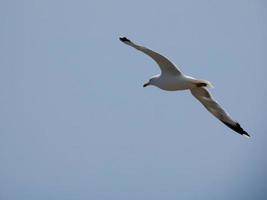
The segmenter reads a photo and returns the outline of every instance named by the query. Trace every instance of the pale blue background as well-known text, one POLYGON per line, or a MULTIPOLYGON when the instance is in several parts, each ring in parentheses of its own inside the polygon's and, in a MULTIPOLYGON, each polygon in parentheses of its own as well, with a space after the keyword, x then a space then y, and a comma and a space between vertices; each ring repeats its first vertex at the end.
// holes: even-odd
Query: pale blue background
POLYGON ((246 1, 242 0, 230 1, 136 1, 88 1, 84 0, 66 1, 49 0, 39 1, 23 1, 1 0, 0 6, 0 200, 7 200, 141 200, 153 199, 220 200, 263 200, 267 199, 267 127, 266 123, 267 81, 267 3, 263 0, 246 1), (235 133, 221 123, 210 114, 187 92, 165 92, 153 87, 142 88, 143 83, 159 71, 153 61, 144 55, 118 41, 118 36, 126 36, 133 40, 156 50, 171 58, 188 75, 209 80, 214 84, 213 95, 252 136, 249 140, 235 133))

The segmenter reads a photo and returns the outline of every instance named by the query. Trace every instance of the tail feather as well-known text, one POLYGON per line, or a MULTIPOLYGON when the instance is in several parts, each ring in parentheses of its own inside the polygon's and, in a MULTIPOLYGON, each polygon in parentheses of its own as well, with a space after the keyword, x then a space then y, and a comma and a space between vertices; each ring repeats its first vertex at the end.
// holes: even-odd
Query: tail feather
POLYGON ((209 81, 205 80, 194 80, 194 83, 196 87, 207 87, 214 88, 214 87, 209 81))

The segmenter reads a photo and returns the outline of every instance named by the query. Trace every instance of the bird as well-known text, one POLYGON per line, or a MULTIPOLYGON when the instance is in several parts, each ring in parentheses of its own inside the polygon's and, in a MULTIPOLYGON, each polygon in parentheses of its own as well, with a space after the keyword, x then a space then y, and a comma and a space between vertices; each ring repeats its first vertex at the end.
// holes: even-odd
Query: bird
POLYGON ((207 88, 209 87, 212 88, 213 86, 209 81, 205 80, 197 79, 190 76, 185 75, 179 68, 166 57, 146 47, 136 44, 130 40, 126 37, 119 37, 120 41, 142 52, 153 59, 156 62, 160 69, 161 73, 157 75, 151 77, 148 82, 143 85, 143 87, 152 86, 158 87, 163 90, 169 91, 190 90, 192 95, 212 114, 224 124, 231 129, 239 134, 249 138, 250 136, 241 126, 238 122, 231 117, 219 104, 213 97, 207 88))

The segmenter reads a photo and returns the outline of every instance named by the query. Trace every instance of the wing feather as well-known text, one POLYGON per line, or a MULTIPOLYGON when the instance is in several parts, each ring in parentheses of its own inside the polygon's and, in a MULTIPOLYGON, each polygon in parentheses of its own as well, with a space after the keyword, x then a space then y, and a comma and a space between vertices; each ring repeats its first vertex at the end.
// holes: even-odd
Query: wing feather
POLYGON ((206 109, 222 122, 227 126, 238 133, 245 136, 250 137, 250 135, 244 130, 242 128, 239 123, 232 119, 228 113, 220 106, 216 100, 214 100, 212 96, 206 88, 202 87, 197 87, 190 90, 193 96, 201 102, 206 109))
POLYGON ((158 64, 160 68, 162 73, 168 73, 177 74, 181 74, 181 73, 177 67, 167 58, 160 54, 150 49, 143 46, 138 45, 134 43, 125 37, 120 38, 120 40, 126 44, 133 47, 138 50, 142 52, 150 57, 158 64))

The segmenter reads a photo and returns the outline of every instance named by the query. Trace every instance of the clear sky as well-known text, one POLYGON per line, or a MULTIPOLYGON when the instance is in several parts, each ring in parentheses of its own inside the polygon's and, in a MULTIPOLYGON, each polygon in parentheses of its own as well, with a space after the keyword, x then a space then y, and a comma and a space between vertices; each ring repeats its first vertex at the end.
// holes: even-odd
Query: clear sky
POLYGON ((46 0, 42 1, 26 0, 22 1, 2 0, 0 6, 0 168, 0 200, 7 200, 145 200, 180 199, 193 200, 197 199, 210 200, 263 200, 267 199, 267 126, 266 122, 267 82, 267 3, 263 0, 193 1, 189 0, 177 1, 148 1, 138 0, 126 1, 46 0), (211 92, 220 103, 251 135, 251 139, 247 139, 229 129, 211 115, 188 91, 178 92, 166 92, 154 87, 143 88, 142 85, 153 75, 159 73, 159 69, 150 58, 125 45, 118 40, 119 36, 125 36, 138 43, 149 47, 165 55, 178 65, 185 74, 211 81, 215 87, 211 92))

